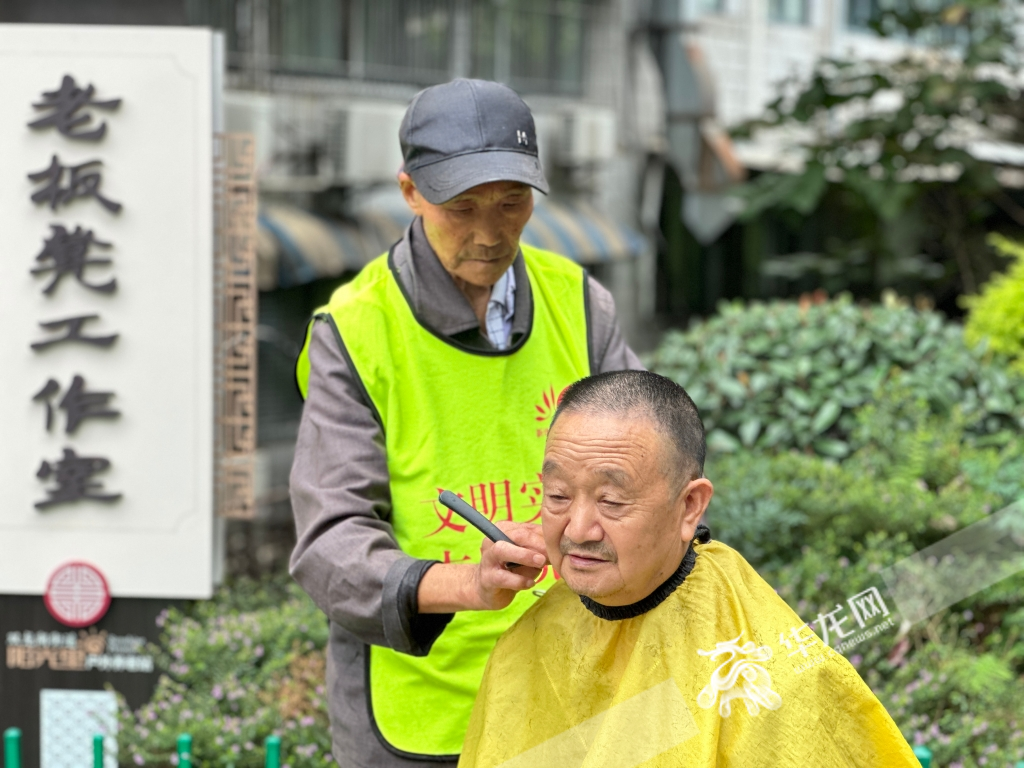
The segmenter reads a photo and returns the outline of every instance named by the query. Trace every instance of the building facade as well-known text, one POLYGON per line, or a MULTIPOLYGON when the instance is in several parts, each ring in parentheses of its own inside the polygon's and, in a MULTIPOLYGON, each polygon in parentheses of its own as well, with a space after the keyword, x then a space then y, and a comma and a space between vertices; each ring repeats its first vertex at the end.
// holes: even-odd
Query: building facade
POLYGON ((879 37, 867 25, 877 12, 879 0, 682 0, 692 3, 689 17, 693 25, 688 40, 700 48, 715 84, 719 120, 728 127, 761 115, 768 104, 777 97, 779 84, 788 78, 809 76, 818 59, 826 56, 849 59, 886 58, 898 53, 901 47, 899 42, 879 37))
POLYGON ((292 367, 308 314, 340 283, 396 240, 411 217, 395 183, 402 161, 397 135, 408 102, 420 88, 459 77, 494 79, 508 84, 522 95, 535 113, 540 153, 553 191, 549 197, 537 196, 537 207, 523 240, 567 254, 584 264, 614 293, 627 337, 643 345, 653 311, 655 219, 643 212, 659 204, 643 197, 661 193, 644 180, 664 144, 664 118, 657 66, 649 49, 631 33, 644 22, 637 3, 594 0, 506 2, 479 0, 194 0, 186 4, 187 22, 223 29, 227 45, 225 128, 256 135, 261 202, 260 437, 262 513, 270 520, 288 521, 287 478, 301 407, 295 396, 292 367))
MULTIPOLYGON (((288 521, 287 473, 301 409, 291 374, 308 315, 335 287, 396 240, 411 217, 395 184, 401 161, 397 130, 409 100, 420 88, 459 77, 495 79, 516 88, 535 113, 540 153, 553 193, 547 198, 538 194, 536 212, 523 238, 527 243, 559 251, 586 265, 614 293, 626 336, 639 348, 653 340, 654 258, 660 200, 660 164, 666 145, 663 81, 646 34, 650 4, 625 0, 91 0, 10 0, 0 7, 0 22, 209 26, 224 33, 225 53, 225 130, 252 133, 256 139, 260 207, 259 436, 261 463, 258 492, 263 516, 288 521)), ((268 564, 283 553, 261 553, 259 540, 238 543, 268 564)))

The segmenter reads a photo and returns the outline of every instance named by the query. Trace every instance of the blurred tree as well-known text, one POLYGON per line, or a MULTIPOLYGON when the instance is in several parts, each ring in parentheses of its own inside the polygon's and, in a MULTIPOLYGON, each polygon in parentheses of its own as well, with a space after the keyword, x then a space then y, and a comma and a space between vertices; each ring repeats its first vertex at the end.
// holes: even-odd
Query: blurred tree
POLYGON ((745 124, 735 132, 742 137, 774 134, 799 155, 799 172, 766 172, 739 190, 748 203, 743 218, 750 223, 768 212, 797 226, 812 217, 828 223, 819 229, 820 252, 793 254, 798 258, 765 263, 769 272, 813 272, 829 290, 851 289, 860 294, 876 295, 884 287, 897 287, 909 293, 923 289, 948 298, 957 293, 973 294, 1001 260, 984 242, 994 214, 1024 227, 1024 209, 1006 188, 1024 186, 1012 176, 1024 174, 1000 166, 1009 151, 1023 157, 1024 132, 1024 100, 1020 99, 1021 67, 1015 4, 994 0, 972 0, 943 4, 928 0, 899 0, 885 7, 884 1, 870 24, 877 33, 909 42, 899 57, 887 62, 822 59, 809 80, 789 80, 763 118, 745 124))

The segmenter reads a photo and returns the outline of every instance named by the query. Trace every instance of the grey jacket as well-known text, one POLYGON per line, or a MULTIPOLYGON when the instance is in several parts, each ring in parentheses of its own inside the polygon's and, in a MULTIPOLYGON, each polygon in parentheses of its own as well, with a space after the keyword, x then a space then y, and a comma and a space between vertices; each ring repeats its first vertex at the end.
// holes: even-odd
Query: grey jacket
MULTIPOLYGON (((342 768, 381 768, 443 765, 400 757, 383 744, 370 717, 365 684, 368 643, 415 655, 426 655, 453 615, 418 614, 417 599, 419 581, 434 562, 412 558, 398 549, 389 520, 391 509, 388 470, 382 431, 341 348, 342 341, 330 323, 320 320, 314 322, 309 349, 311 371, 290 480, 291 498, 296 522, 297 544, 291 559, 291 573, 330 620, 327 679, 334 757, 342 768)), ((417 218, 393 250, 395 271, 416 316, 434 331, 474 347, 491 348, 470 305, 434 254, 417 218)), ((590 307, 589 338, 592 370, 602 372, 643 367, 622 338, 610 293, 588 276, 590 307)), ((513 265, 516 280, 515 311, 512 324, 512 342, 528 331, 532 316, 532 295, 521 253, 513 265)))

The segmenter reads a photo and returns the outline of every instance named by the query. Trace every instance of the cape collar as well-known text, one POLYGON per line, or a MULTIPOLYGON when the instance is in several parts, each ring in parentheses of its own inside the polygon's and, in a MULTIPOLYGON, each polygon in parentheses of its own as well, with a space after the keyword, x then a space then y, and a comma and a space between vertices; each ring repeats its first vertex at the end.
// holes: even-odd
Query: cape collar
MULTIPOLYGON (((588 597, 580 595, 581 602, 592 614, 604 620, 615 621, 633 618, 648 612, 658 606, 681 585, 692 570, 696 560, 697 555, 692 540, 679 566, 667 580, 646 597, 630 605, 618 606, 606 606, 596 602, 588 597)), ((693 540, 704 544, 711 540, 710 530, 705 525, 698 525, 693 540)))

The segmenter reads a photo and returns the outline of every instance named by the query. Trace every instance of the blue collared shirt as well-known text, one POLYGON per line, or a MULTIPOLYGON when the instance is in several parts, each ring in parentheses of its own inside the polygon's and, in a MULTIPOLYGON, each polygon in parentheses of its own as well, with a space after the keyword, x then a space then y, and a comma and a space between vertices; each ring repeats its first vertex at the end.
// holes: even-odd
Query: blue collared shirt
POLYGON ((515 310, 515 294, 516 284, 513 269, 511 266, 494 285, 487 306, 485 316, 485 322, 488 338, 494 347, 500 350, 508 349, 510 342, 512 320, 515 310))

